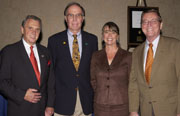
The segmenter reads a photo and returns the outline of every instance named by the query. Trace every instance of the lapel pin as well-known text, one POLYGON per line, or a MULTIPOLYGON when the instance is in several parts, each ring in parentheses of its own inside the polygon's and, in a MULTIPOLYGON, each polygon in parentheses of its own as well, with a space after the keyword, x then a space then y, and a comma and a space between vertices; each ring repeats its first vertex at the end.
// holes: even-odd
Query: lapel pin
POLYGON ((63 44, 64 45, 67 43, 64 41, 63 44))
POLYGON ((46 56, 42 55, 41 55, 42 58, 46 56))
POLYGON ((88 43, 85 43, 85 45, 88 45, 88 43))

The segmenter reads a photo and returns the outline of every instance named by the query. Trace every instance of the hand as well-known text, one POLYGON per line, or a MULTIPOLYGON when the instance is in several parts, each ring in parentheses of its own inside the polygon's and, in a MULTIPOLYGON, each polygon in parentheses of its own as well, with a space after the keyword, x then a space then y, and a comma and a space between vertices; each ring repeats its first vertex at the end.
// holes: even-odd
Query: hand
POLYGON ((26 91, 26 93, 24 97, 25 100, 32 103, 38 103, 36 102, 40 101, 41 97, 41 93, 37 92, 38 90, 30 88, 26 91))
POLYGON ((54 108, 50 107, 47 107, 45 110, 45 116, 52 116, 54 112, 54 108))
POLYGON ((180 116, 180 114, 177 114, 177 116, 180 116))
POLYGON ((132 112, 131 111, 130 116, 139 116, 137 112, 132 112))

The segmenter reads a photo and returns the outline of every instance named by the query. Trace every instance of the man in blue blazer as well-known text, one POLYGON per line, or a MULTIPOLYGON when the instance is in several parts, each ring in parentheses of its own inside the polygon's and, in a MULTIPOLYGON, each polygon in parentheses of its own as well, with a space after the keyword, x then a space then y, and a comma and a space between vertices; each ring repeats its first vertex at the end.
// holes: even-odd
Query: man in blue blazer
POLYGON ((89 116, 92 114, 93 108, 93 92, 92 88, 90 84, 90 64, 92 53, 98 49, 97 38, 95 35, 89 33, 82 30, 82 24, 84 20, 85 14, 85 12, 83 8, 80 4, 74 2, 69 4, 68 4, 64 11, 65 20, 67 24, 67 30, 64 31, 53 35, 49 38, 48 45, 48 47, 51 53, 53 61, 55 72, 56 87, 55 110, 55 116, 64 116, 68 115, 77 116, 89 116), (72 58, 73 50, 73 42, 74 38, 73 35, 77 35, 78 47, 79 52, 80 56, 80 63, 78 69, 75 68, 72 58))

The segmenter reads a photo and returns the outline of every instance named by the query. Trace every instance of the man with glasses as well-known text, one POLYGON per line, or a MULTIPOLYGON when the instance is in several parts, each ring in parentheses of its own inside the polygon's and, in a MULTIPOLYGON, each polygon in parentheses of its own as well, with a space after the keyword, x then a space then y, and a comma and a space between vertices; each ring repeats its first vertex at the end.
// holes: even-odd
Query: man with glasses
POLYGON ((162 20, 160 13, 156 10, 151 9, 142 13, 141 20, 142 31, 143 31, 146 37, 146 41, 135 49, 133 53, 133 58, 129 84, 129 106, 130 116, 138 116, 139 106, 141 115, 142 116, 180 116, 180 51, 180 41, 176 39, 162 36, 160 33, 163 25, 162 20))
POLYGON ((84 8, 78 3, 74 2, 67 5, 64 11, 65 20, 67 24, 67 30, 64 31, 53 35, 49 38, 48 45, 48 47, 51 53, 55 70, 56 89, 55 112, 54 116, 70 116, 68 115, 77 116, 90 116, 92 112, 93 108, 93 91, 90 84, 90 64, 92 53, 98 49, 97 45, 97 37, 94 35, 89 33, 82 30, 82 25, 84 21, 85 16, 85 12, 84 8))

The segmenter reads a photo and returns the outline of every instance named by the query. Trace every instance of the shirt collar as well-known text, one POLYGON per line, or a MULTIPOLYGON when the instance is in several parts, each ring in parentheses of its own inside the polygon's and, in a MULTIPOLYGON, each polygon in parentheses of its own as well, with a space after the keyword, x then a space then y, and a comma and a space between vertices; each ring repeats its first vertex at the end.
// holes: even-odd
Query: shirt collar
MULTIPOLYGON (((32 46, 28 44, 24 39, 23 37, 22 39, 23 43, 26 48, 30 48, 32 46)), ((34 47, 32 48, 36 48, 36 44, 32 45, 34 47)))
MULTIPOLYGON (((158 35, 153 42, 152 41, 153 46, 157 46, 158 43, 160 38, 160 35, 158 35)), ((150 43, 146 38, 146 45, 148 46, 150 43)))
MULTIPOLYGON (((74 35, 68 28, 68 31, 67 31, 69 35, 73 36, 74 35)), ((77 33, 77 37, 81 35, 81 30, 77 33)))

